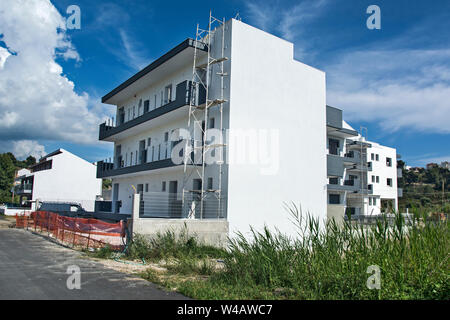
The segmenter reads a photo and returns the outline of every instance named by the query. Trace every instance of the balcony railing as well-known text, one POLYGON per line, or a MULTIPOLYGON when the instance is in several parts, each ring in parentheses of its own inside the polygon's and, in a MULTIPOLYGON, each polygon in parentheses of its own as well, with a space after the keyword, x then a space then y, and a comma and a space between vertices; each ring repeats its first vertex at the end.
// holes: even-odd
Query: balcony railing
MULTIPOLYGON (((97 178, 101 178, 126 174, 144 171, 154 170, 158 169, 178 166, 184 164, 177 164, 172 161, 172 149, 179 143, 184 143, 184 140, 173 142, 164 142, 141 151, 141 156, 136 161, 134 158, 132 163, 127 163, 123 160, 124 156, 122 155, 116 158, 115 162, 99 161, 97 164, 97 178)), ((193 153, 190 158, 193 159, 193 153)))
POLYGON ((123 122, 120 120, 115 124, 107 124, 106 122, 100 125, 99 132, 99 140, 103 140, 114 135, 141 124, 161 116, 184 106, 192 104, 197 106, 205 103, 206 99, 206 93, 204 87, 190 81, 186 80, 176 85, 176 99, 165 104, 159 107, 149 111, 133 119, 123 122))
POLYGON ((355 181, 353 180, 346 180, 345 182, 344 180, 344 185, 349 186, 355 186, 355 181))
POLYGON ((181 219, 191 218, 200 219, 221 219, 226 218, 226 197, 217 195, 212 193, 205 193, 203 200, 203 211, 201 208, 201 193, 184 193, 184 205, 183 202, 183 193, 157 192, 146 192, 141 194, 140 209, 140 218, 158 218, 181 219))

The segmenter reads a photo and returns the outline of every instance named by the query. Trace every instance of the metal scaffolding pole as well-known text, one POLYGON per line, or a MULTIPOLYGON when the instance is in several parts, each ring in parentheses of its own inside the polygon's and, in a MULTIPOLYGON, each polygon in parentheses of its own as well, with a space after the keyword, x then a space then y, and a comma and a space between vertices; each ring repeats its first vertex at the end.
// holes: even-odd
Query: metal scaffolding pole
POLYGON ((188 217, 195 217, 196 205, 189 206, 187 195, 200 194, 199 202, 200 208, 200 219, 204 219, 204 200, 207 195, 212 193, 218 198, 217 217, 220 218, 221 202, 223 152, 223 148, 220 153, 220 159, 218 162, 218 174, 219 180, 217 189, 205 189, 205 184, 206 156, 208 150, 226 147, 223 143, 223 105, 226 101, 224 98, 224 82, 223 78, 228 75, 224 72, 224 62, 228 60, 224 53, 225 41, 225 19, 221 20, 215 19, 210 11, 208 27, 205 31, 197 26, 194 48, 194 56, 192 82, 192 93, 189 108, 188 126, 191 136, 190 141, 186 140, 185 148, 184 163, 183 196, 182 194, 183 208, 189 212, 188 217), (219 129, 222 135, 220 143, 208 144, 208 138, 207 134, 210 108, 218 106, 220 116, 219 129), (210 86, 213 76, 219 76, 221 85, 219 98, 211 96, 210 86), (206 63, 198 64, 198 60, 197 43, 201 43, 207 47, 207 59, 206 63), (195 190, 187 187, 189 180, 194 174, 200 179, 200 190, 195 190), (206 95, 206 100, 204 104, 198 105, 196 99, 200 86, 204 87, 206 95), (221 56, 216 58, 212 57, 212 46, 221 45, 220 51, 221 56), (222 38, 219 43, 214 37, 218 27, 222 27, 222 38), (201 170, 197 165, 197 153, 199 149, 202 154, 201 159, 201 170), (220 72, 214 75, 212 71, 214 64, 220 64, 220 72), (197 131, 199 127, 202 138, 198 141, 197 131), (219 25, 212 30, 215 24, 219 25), (194 157, 191 155, 194 151, 194 157), (191 164, 192 168, 188 165, 191 164))

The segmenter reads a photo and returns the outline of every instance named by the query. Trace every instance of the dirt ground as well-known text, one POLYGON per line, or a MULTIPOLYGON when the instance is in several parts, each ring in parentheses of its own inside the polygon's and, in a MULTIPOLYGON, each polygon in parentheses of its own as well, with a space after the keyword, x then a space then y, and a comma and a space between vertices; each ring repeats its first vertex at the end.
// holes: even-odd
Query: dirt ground
POLYGON ((0 215, 0 228, 7 228, 11 225, 15 223, 15 217, 6 216, 4 215, 0 215))

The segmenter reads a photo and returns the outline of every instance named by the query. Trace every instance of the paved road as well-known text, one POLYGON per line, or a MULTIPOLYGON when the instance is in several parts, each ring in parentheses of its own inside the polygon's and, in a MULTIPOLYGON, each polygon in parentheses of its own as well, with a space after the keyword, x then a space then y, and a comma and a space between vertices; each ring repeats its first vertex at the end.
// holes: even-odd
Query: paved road
POLYGON ((153 284, 141 279, 133 278, 129 275, 106 268, 101 264, 81 257, 81 253, 57 245, 27 231, 15 229, 0 229, 0 299, 130 299, 134 300, 141 299, 186 299, 185 297, 176 293, 170 293, 160 290, 153 284), (81 289, 68 289, 66 283, 69 276, 66 272, 70 265, 78 265, 81 272, 81 289))

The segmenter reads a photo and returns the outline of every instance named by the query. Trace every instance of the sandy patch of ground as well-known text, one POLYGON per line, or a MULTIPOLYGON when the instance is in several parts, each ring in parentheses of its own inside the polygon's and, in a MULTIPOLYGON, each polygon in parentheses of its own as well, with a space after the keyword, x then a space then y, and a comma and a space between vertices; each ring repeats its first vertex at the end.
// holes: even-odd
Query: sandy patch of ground
POLYGON ((0 228, 8 228, 13 224, 15 224, 15 217, 6 216, 2 215, 0 215, 0 228))

